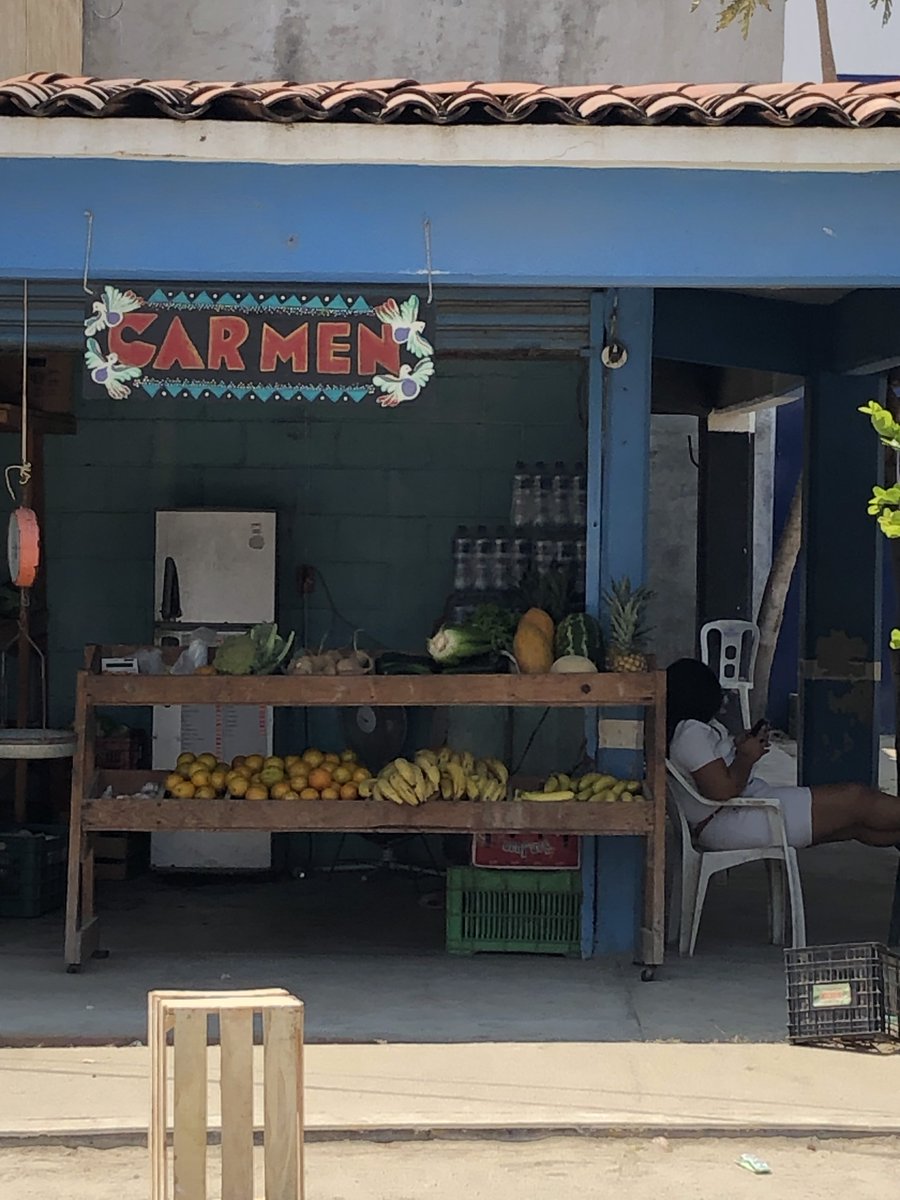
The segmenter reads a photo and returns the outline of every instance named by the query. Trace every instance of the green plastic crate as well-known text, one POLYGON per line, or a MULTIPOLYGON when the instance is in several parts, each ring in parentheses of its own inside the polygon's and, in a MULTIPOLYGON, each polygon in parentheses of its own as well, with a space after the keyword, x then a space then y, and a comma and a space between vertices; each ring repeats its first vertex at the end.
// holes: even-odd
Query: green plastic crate
POLYGON ((0 917, 36 917, 61 907, 65 900, 67 861, 67 831, 64 826, 27 825, 0 832, 0 917))
POLYGON ((580 872, 568 870, 508 870, 456 867, 447 870, 446 927, 446 948, 450 953, 509 952, 579 956, 580 952, 582 890, 580 872))

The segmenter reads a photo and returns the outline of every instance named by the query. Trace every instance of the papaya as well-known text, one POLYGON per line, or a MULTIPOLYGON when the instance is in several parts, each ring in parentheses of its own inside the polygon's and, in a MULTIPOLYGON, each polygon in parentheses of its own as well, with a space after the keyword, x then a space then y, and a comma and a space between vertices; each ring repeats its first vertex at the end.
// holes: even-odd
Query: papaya
POLYGON ((525 622, 529 622, 535 625, 552 644, 554 636, 554 623, 549 613, 539 608, 533 607, 526 611, 521 618, 519 628, 525 622))
POLYGON ((550 636, 546 635, 536 622, 529 620, 527 613, 520 621, 515 635, 513 648, 515 658, 520 670, 524 674, 543 674, 548 673, 553 662, 552 623, 550 636))

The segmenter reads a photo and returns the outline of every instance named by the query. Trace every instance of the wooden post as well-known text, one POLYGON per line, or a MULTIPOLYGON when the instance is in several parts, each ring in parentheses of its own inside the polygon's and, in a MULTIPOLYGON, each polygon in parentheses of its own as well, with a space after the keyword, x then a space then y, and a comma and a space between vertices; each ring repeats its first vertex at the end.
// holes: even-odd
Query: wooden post
POLYGON ((5 32, 0 44, 0 77, 5 78, 36 71, 56 71, 80 76, 82 69, 82 0, 0 0, 0 26, 5 32))
POLYGON ((221 1200, 254 1200, 253 1127, 253 1020, 258 1011, 263 1019, 264 1148, 266 1200, 304 1200, 302 1087, 303 1004, 281 988, 231 992, 150 992, 148 999, 148 1036, 151 1064, 151 1110, 148 1142, 151 1161, 151 1200, 209 1200, 206 1173, 208 1131, 207 1094, 207 1021, 210 1014, 218 1017, 221 1049, 222 1175, 221 1200), (167 1033, 173 1028, 173 1148, 172 1193, 167 1146, 167 1033))

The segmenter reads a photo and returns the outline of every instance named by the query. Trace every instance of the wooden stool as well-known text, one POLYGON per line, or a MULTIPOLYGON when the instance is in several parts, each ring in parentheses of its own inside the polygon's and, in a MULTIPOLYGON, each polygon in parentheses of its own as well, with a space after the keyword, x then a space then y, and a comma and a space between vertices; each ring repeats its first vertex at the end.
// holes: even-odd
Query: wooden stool
POLYGON ((304 1200, 302 1091, 303 1004, 282 988, 244 991, 153 991, 148 994, 148 1039, 151 1061, 151 1114, 149 1132, 151 1167, 151 1200, 168 1200, 172 1196, 167 1145, 167 1034, 173 1030, 173 1180, 175 1200, 207 1200, 207 1158, 208 1016, 213 1013, 219 1020, 221 1063, 221 1200, 254 1200, 253 1044, 255 1013, 261 1013, 263 1026, 265 1200, 304 1200))

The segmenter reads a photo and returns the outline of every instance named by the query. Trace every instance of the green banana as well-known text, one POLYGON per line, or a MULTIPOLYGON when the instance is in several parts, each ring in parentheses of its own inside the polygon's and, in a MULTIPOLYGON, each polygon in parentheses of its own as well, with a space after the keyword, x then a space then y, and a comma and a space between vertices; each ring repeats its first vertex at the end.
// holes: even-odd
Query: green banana
POLYGON ((545 782, 543 790, 548 793, 552 793, 558 790, 560 786, 558 775, 551 775, 545 782))

